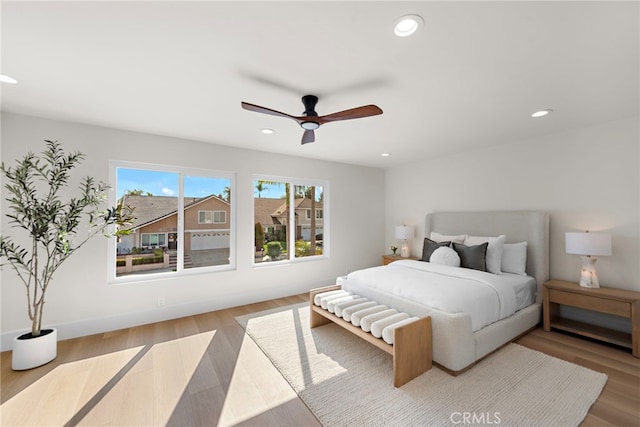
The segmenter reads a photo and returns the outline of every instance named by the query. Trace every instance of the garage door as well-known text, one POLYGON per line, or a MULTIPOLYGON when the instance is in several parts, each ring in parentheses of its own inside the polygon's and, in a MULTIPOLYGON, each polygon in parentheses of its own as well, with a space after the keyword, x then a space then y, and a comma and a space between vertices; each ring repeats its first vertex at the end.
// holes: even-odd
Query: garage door
POLYGON ((230 248, 230 231, 217 231, 215 232, 191 232, 191 250, 204 250, 211 249, 230 248))

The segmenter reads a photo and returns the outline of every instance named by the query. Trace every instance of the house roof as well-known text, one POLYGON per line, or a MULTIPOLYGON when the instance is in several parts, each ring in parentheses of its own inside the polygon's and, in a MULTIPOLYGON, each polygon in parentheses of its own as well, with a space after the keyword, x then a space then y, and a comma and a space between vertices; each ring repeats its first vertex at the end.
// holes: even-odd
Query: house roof
MULTIPOLYGON (((133 208, 133 217, 132 224, 129 229, 134 230, 177 213, 178 205, 178 197, 164 196, 125 195, 123 195, 123 206, 127 206, 133 208)), ((185 197, 185 209, 189 209, 212 198, 218 199, 222 202, 228 204, 228 202, 215 195, 211 195, 203 198, 185 197)))
POLYGON ((254 198, 254 213, 255 223, 259 222, 262 226, 273 225, 278 225, 282 223, 276 218, 280 215, 274 215, 279 208, 283 205, 282 199, 264 198, 254 198))
MULTIPOLYGON (((287 206, 283 199, 255 198, 254 200, 255 218, 256 222, 260 222, 262 226, 273 224, 282 224, 287 215, 287 206)), ((311 204, 309 199, 303 198, 296 198, 294 202, 295 204, 295 209, 304 208, 302 209, 310 208, 311 204)))

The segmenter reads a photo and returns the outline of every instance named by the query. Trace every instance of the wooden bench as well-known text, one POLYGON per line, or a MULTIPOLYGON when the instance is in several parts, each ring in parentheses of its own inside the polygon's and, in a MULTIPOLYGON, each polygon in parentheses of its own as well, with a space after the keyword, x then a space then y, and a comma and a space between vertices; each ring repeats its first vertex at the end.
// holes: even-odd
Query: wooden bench
POLYGON ((310 290, 310 327, 313 328, 333 322, 393 356, 393 365, 394 387, 400 387, 428 370, 432 368, 432 333, 430 317, 421 318, 405 325, 393 329, 393 344, 389 344, 382 339, 378 338, 338 316, 314 304, 314 299, 317 294, 341 289, 340 285, 331 286, 310 290))

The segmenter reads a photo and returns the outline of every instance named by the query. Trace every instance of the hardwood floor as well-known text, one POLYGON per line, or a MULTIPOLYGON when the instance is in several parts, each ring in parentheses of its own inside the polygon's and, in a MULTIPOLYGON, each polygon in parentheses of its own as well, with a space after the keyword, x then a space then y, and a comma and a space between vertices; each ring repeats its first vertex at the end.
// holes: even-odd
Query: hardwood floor
MULTIPOLYGON (((1 353, 0 385, 1 389, 0 426, 31 425, 93 425, 110 426, 139 425, 222 426, 231 425, 318 426, 318 422, 260 350, 235 321, 235 316, 306 301, 306 294, 290 297, 60 342, 56 359, 47 365, 27 371, 11 371, 10 352, 1 353)), ((583 426, 640 426, 640 359, 633 358, 629 352, 600 343, 555 332, 547 333, 538 329, 519 339, 520 344, 607 374, 609 379, 601 395, 589 411, 583 426)))

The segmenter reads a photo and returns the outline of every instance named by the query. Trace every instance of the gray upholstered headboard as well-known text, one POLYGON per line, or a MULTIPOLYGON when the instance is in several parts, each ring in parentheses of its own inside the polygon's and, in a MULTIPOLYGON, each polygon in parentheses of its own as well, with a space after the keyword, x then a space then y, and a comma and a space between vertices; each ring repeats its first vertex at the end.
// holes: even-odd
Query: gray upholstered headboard
POLYGON ((527 273, 536 279, 538 289, 537 302, 542 302, 542 284, 549 279, 549 218, 547 212, 535 211, 484 211, 482 212, 438 212, 426 214, 425 237, 429 237, 431 230, 443 234, 465 234, 479 236, 497 236, 502 234, 506 235, 506 243, 515 243, 527 240, 527 273))

